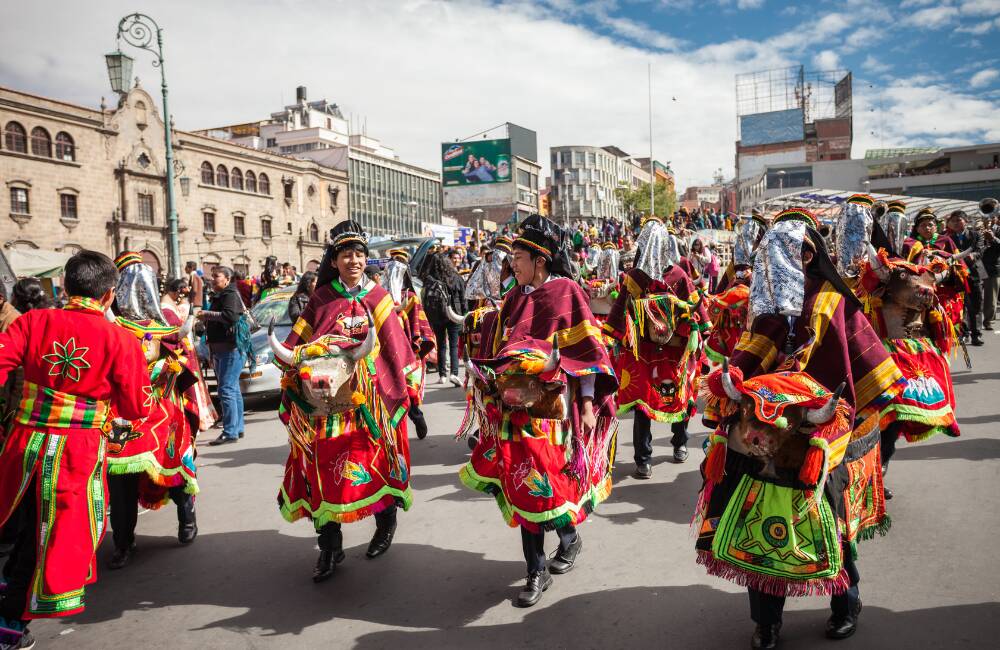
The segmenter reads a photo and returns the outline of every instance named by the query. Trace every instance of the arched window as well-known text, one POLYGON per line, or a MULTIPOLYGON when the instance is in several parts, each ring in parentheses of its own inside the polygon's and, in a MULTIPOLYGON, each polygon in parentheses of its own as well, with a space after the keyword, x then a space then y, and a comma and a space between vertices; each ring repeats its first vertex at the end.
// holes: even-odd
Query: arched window
POLYGON ((235 167, 231 169, 230 176, 230 188, 238 190, 243 190, 243 177, 242 173, 239 169, 235 167))
POLYGON ((245 188, 247 192, 256 193, 257 191, 257 180, 256 176, 253 171, 248 170, 245 175, 245 188))
POLYGON ((258 178, 258 187, 259 193, 266 195, 270 195, 270 187, 269 180, 267 174, 261 173, 258 178))
POLYGON ((42 127, 35 127, 31 132, 31 153, 37 156, 52 157, 52 146, 51 137, 47 130, 42 127))
POLYGON ((13 122, 8 122, 4 130, 4 145, 7 150, 22 153, 27 153, 27 145, 26 132, 24 128, 20 123, 13 122))
POLYGON ((216 184, 221 187, 229 187, 229 175, 226 167, 222 165, 218 165, 216 169, 216 184))
POLYGON ((60 132, 56 135, 55 144, 55 148, 56 158, 66 161, 75 161, 75 146, 73 138, 67 132, 60 132))
POLYGON ((313 223, 309 225, 309 241, 315 243, 319 242, 319 228, 317 224, 313 223))
POLYGON ((207 185, 214 185, 214 173, 213 168, 210 162, 206 161, 201 164, 201 183, 207 185))

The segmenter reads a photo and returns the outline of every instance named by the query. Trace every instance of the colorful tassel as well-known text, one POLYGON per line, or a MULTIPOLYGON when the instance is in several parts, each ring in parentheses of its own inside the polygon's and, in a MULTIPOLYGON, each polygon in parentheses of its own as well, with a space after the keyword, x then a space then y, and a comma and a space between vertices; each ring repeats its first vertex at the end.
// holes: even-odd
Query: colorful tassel
POLYGON ((510 421, 512 425, 518 429, 522 429, 530 423, 530 417, 527 411, 518 409, 513 411, 510 416, 510 421))
POLYGON ((806 454, 805 459, 799 473, 799 479, 803 484, 812 486, 817 485, 824 469, 825 461, 825 452, 821 446, 812 442, 811 440, 809 449, 806 454))
POLYGON ((703 469, 706 479, 715 484, 720 484, 724 477, 727 447, 727 437, 716 433, 710 435, 709 439, 710 445, 706 458, 703 469))

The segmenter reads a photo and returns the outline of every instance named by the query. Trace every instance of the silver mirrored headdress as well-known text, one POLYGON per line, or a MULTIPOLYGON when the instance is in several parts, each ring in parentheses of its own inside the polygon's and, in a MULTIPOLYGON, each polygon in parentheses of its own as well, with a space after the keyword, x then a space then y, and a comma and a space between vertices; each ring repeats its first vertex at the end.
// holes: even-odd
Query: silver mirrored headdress
POLYGON ((167 323, 160 305, 160 296, 156 279, 151 267, 144 263, 134 262, 120 269, 119 276, 115 291, 115 299, 117 315, 126 319, 134 321, 152 320, 166 327, 167 323))
POLYGON ((666 226, 658 220, 650 219, 643 226, 636 243, 637 259, 635 268, 642 271, 653 280, 661 279, 665 272, 680 260, 679 245, 676 238, 670 234, 666 226))
POLYGON ((894 210, 885 211, 878 220, 890 244, 893 248, 893 253, 897 255, 901 254, 903 244, 909 233, 910 227, 906 215, 902 212, 894 210))
POLYGON ((860 273, 861 263, 868 259, 871 248, 870 242, 874 221, 870 210, 867 206, 847 200, 842 206, 839 218, 835 225, 834 232, 837 270, 840 276, 846 278, 854 278, 860 273))
POLYGON ((620 254, 617 248, 609 247, 602 249, 600 254, 597 259, 595 274, 595 279, 612 280, 617 279, 620 259, 620 254))
POLYGON ((734 265, 750 266, 752 263, 752 258, 758 242, 765 229, 764 225, 754 218, 748 218, 739 227, 734 245, 733 254, 733 261, 734 265))
POLYGON ((778 314, 788 316, 801 316, 804 301, 805 277, 802 261, 803 242, 806 236, 806 224, 799 220, 790 219, 778 222, 768 230, 761 241, 754 259, 749 303, 751 321, 761 314, 778 314))
POLYGON ((403 299, 404 292, 406 288, 406 281, 409 268, 407 264, 396 259, 392 259, 386 264, 381 280, 381 285, 390 294, 397 305, 401 303, 403 299))

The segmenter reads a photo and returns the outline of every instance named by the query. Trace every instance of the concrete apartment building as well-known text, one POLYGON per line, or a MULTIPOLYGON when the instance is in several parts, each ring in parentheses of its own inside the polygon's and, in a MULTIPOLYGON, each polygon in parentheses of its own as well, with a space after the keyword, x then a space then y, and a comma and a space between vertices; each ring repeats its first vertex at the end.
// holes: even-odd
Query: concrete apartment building
MULTIPOLYGON (((650 171, 649 158, 634 158, 616 146, 567 145, 550 148, 550 161, 552 173, 550 192, 551 215, 556 221, 569 222, 580 220, 611 218, 622 219, 626 216, 615 191, 620 188, 635 189, 650 182, 653 176, 650 171)), ((654 169, 658 180, 673 181, 673 175, 666 167, 654 161, 654 169)))
POLYGON ((424 223, 441 224, 441 181, 439 173, 401 161, 393 149, 364 133, 355 133, 337 105, 324 100, 308 101, 306 88, 300 85, 296 90, 296 102, 274 113, 267 120, 203 130, 198 133, 251 148, 317 162, 321 165, 347 173, 349 180, 347 203, 349 217, 360 222, 371 235, 414 235, 422 232, 424 223))
MULTIPOLYGON (((112 256, 124 250, 138 250, 153 268, 167 272, 168 263, 165 151, 163 122, 151 95, 136 84, 114 108, 90 108, 0 87, 0 175, 6 188, 0 195, 0 241, 4 247, 68 255, 82 249, 94 249, 112 256)), ((259 273, 265 257, 272 254, 303 269, 318 264, 323 252, 323 233, 346 215, 347 173, 300 159, 252 149, 194 133, 173 130, 175 168, 172 172, 178 213, 181 262, 196 261, 207 270, 220 263, 250 274, 259 273)))

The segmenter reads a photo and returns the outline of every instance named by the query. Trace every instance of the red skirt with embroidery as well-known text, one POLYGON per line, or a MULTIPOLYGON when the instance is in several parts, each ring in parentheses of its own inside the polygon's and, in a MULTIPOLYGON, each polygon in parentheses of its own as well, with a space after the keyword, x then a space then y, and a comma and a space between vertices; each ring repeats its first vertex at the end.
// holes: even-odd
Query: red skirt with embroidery
POLYGON ((685 355, 685 348, 671 345, 660 346, 645 340, 640 342, 638 358, 631 350, 623 349, 613 358, 614 368, 619 379, 618 404, 618 416, 637 408, 650 418, 660 422, 674 422, 688 419, 694 410, 696 396, 695 381, 702 355, 695 353, 685 355))
POLYGON ((533 419, 522 427, 513 426, 506 414, 497 434, 483 432, 470 460, 460 471, 460 478, 467 487, 494 496, 505 522, 512 527, 521 526, 534 532, 578 524, 611 493, 611 474, 610 457, 614 452, 615 429, 608 428, 604 436, 596 434, 588 444, 588 475, 578 480, 566 471, 571 455, 571 442, 568 438, 568 426, 557 420, 533 419))
POLYGON ((908 339, 887 339, 882 342, 908 382, 906 388, 882 409, 880 426, 883 430, 895 422, 899 425, 899 433, 910 442, 925 440, 940 432, 955 437, 961 434, 955 415, 955 392, 946 358, 927 337, 908 339))
MULTIPOLYGON (((134 432, 140 437, 130 441, 119 451, 109 451, 107 457, 109 474, 115 475, 130 474, 143 474, 139 487, 139 502, 144 508, 157 509, 169 502, 168 488, 183 486, 188 494, 198 494, 197 474, 195 462, 195 448, 188 417, 178 404, 165 396, 156 400, 149 417, 133 422, 134 432)), ((174 399, 180 400, 180 395, 174 395, 174 399)))
MULTIPOLYGON (((358 521, 395 505, 408 510, 412 503, 412 494, 409 484, 410 459, 405 416, 401 418, 388 435, 394 435, 395 452, 381 437, 375 440, 356 411, 314 420, 315 440, 305 445, 292 443, 278 497, 279 509, 286 520, 290 522, 309 517, 317 531, 329 522, 348 523, 358 521)), ((288 424, 291 431, 299 411, 288 424)))

